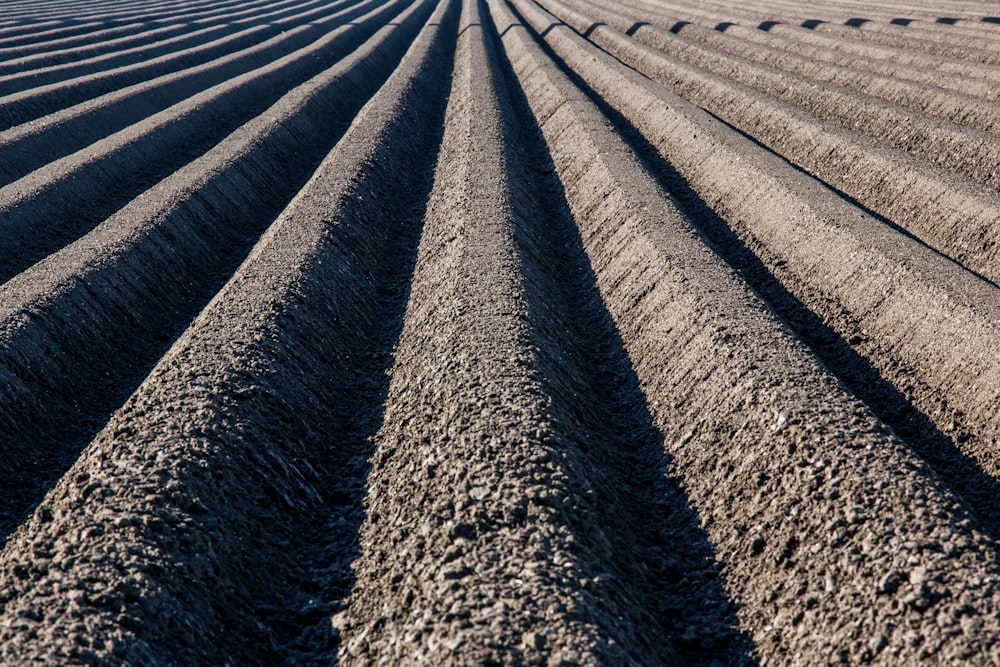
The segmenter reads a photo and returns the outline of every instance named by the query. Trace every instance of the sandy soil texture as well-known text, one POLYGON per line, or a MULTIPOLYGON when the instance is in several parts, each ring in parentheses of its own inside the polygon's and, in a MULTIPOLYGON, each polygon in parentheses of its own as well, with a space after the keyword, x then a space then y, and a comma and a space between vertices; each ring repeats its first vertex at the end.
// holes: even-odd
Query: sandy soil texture
POLYGON ((804 3, 787 0, 280 0, 9 0, 0 12, 0 664, 203 665, 971 665, 1000 665, 1000 170, 1000 10, 978 0, 804 3))

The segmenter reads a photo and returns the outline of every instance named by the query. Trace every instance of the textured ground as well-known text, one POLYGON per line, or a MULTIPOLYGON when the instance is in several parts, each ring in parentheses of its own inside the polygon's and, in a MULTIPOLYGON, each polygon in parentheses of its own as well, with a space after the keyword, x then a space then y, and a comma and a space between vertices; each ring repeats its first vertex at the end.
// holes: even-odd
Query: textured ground
POLYGON ((1000 665, 1000 104, 1000 9, 983 2, 900 0, 880 4, 642 0, 6 0, 0 15, 0 664, 273 665, 1000 665))

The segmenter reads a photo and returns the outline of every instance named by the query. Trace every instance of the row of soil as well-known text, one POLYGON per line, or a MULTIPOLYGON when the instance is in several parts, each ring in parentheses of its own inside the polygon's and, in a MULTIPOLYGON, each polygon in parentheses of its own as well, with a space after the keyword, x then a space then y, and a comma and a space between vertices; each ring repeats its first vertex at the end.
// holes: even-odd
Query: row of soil
MULTIPOLYGON (((724 32, 690 24, 667 36, 665 29, 672 20, 654 21, 661 29, 649 24, 630 29, 621 25, 635 26, 634 14, 651 17, 646 5, 636 4, 624 13, 613 12, 609 23, 650 45, 664 50, 688 62, 766 90, 776 96, 788 95, 790 100, 815 110, 823 109, 825 114, 846 123, 853 123, 851 115, 841 113, 826 100, 846 94, 842 88, 852 89, 856 102, 871 99, 867 105, 878 104, 890 111, 894 105, 917 111, 917 119, 894 117, 898 124, 911 129, 913 143, 921 140, 920 124, 932 123, 938 118, 988 131, 996 127, 995 110, 988 102, 995 94, 995 87, 988 82, 1000 75, 998 68, 980 68, 977 72, 964 63, 957 64, 964 76, 956 78, 939 66, 920 68, 885 62, 880 56, 847 59, 831 44, 808 47, 765 31, 729 26, 724 32), (799 93, 807 86, 820 97, 814 101, 799 93), (779 84, 779 75, 788 78, 779 84)), ((854 123, 855 130, 864 131, 869 122, 881 128, 879 114, 864 113, 867 123, 854 123)), ((587 12, 600 11, 600 6, 586 1, 587 12)))
MULTIPOLYGON (((145 18, 151 20, 192 11, 195 7, 205 7, 205 3, 198 2, 194 0, 186 2, 151 2, 146 0, 128 2, 92 2, 83 7, 75 2, 14 2, 5 7, 5 18, 14 21, 13 29, 24 33, 35 32, 42 26, 52 29, 64 28, 71 29, 93 22, 121 19, 145 18)), ((210 3, 210 7, 222 7, 240 4, 232 0, 216 0, 210 3)))
MULTIPOLYGON (((1000 212, 1000 201, 993 186, 995 155, 1000 153, 1000 145, 992 134, 970 130, 907 110, 873 101, 864 95, 822 87, 781 74, 754 68, 745 62, 720 56, 713 49, 698 47, 681 60, 674 56, 677 37, 651 27, 634 32, 636 40, 607 26, 592 30, 589 39, 681 96, 705 108, 875 212, 894 221, 940 251, 994 281, 998 278, 994 254, 998 245, 993 222, 1000 212)), ((545 3, 582 33, 593 19, 558 2, 545 3)), ((601 12, 600 18, 616 22, 623 30, 633 19, 601 12)))
POLYGON ((59 159, 53 161, 0 188, 0 222, 7 232, 1 244, 0 280, 5 280, 83 234, 136 196, 199 155, 276 102, 284 93, 332 65, 397 15, 407 2, 399 0, 371 9, 372 3, 362 3, 337 18, 344 23, 299 49, 200 92, 193 91, 177 103, 59 159), (104 183, 106 187, 94 188, 93 183, 104 183))
MULTIPOLYGON (((946 24, 933 24, 925 29, 919 25, 907 26, 869 20, 857 15, 844 19, 827 20, 828 12, 776 7, 779 3, 752 3, 735 8, 730 5, 719 2, 699 3, 699 9, 709 12, 723 20, 742 21, 749 25, 760 24, 785 23, 838 38, 858 41, 966 61, 972 63, 999 64, 1000 58, 993 50, 969 43, 969 36, 962 34, 962 30, 946 24)), ((984 26, 985 30, 977 31, 982 41, 990 42, 996 39, 992 26, 984 26)), ((679 7, 687 7, 686 3, 675 3, 679 7)))
MULTIPOLYGON (((682 468, 686 458, 699 474, 685 475, 692 503, 709 525, 708 530, 725 564, 724 569, 758 649, 763 655, 804 656, 818 649, 816 660, 841 653, 850 662, 871 659, 889 647, 893 649, 881 659, 905 662, 909 650, 914 661, 934 655, 970 656, 982 650, 987 656, 993 649, 974 635, 959 637, 942 626, 943 616, 929 617, 923 612, 952 597, 955 590, 927 595, 928 608, 916 602, 922 593, 912 590, 902 603, 911 610, 910 621, 921 625, 920 640, 908 641, 899 635, 888 641, 886 631, 900 631, 898 602, 880 597, 887 575, 864 569, 878 560, 880 550, 898 538, 898 529, 923 531, 930 528, 928 512, 922 512, 911 522, 904 517, 927 500, 903 502, 911 509, 891 504, 899 501, 904 488, 912 484, 939 499, 949 498, 951 509, 935 514, 942 523, 935 538, 926 543, 920 537, 910 542, 927 559, 940 563, 951 559, 933 555, 943 536, 954 534, 955 518, 966 514, 965 499, 937 481, 923 463, 917 463, 909 444, 891 439, 895 445, 864 445, 865 436, 848 435, 843 426, 826 428, 827 419, 836 418, 835 399, 798 396, 782 409, 782 391, 813 391, 824 383, 813 379, 800 388, 795 381, 753 381, 754 372, 775 373, 782 367, 800 378, 807 361, 751 363, 748 351, 775 347, 765 335, 749 333, 751 317, 735 317, 735 325, 715 327, 716 338, 690 358, 688 371, 681 362, 681 375, 686 384, 668 384, 670 372, 684 357, 653 357, 645 376, 641 350, 662 353, 672 339, 683 338, 684 327, 693 320, 691 338, 696 341, 714 329, 697 323, 699 315, 677 316, 678 298, 656 300, 639 278, 650 262, 631 263, 632 276, 609 282, 616 287, 637 285, 635 297, 621 301, 654 309, 670 304, 665 314, 670 332, 630 352, 661 429, 676 428, 675 435, 664 439, 682 468), (811 615, 793 611, 797 604, 823 604, 823 600, 810 596, 808 582, 824 579, 818 572, 790 573, 800 568, 835 567, 837 562, 852 563, 826 580, 830 601, 846 593, 834 603, 836 609, 854 609, 844 621, 844 634, 837 636, 836 611, 830 610, 818 627, 804 627, 811 615), (805 457, 805 468, 818 464, 819 470, 835 470, 830 477, 796 478, 796 463, 805 457), (878 464, 864 458, 878 452, 882 456, 890 451, 915 463, 878 464), (787 449, 776 443, 790 419, 784 408, 795 415, 787 449), (707 363, 713 354, 719 365, 729 358, 737 368, 729 376, 707 363), (715 424, 727 403, 736 406, 732 423, 715 424), (760 414, 757 428, 764 432, 768 413, 774 421, 769 435, 750 431, 754 414, 760 414), (862 537, 851 528, 859 523, 867 530, 886 530, 882 537, 862 537), (754 399, 775 401, 773 412, 752 407, 754 399), (729 402, 710 393, 717 381, 722 391, 736 394, 729 402), (816 545, 802 549, 808 544, 809 521, 816 521, 816 545), (821 443, 831 447, 818 461, 810 458, 821 443), (719 438, 734 450, 728 466, 719 438), (860 484, 852 498, 842 486, 848 482, 860 484), (862 616, 872 623, 865 631, 853 624, 862 616), (842 586, 846 574, 855 578, 849 594, 842 586), (772 538, 784 527, 791 531, 785 540, 772 538), (864 479, 868 474, 885 475, 881 481, 864 479), (695 479, 703 479, 704 490, 698 494, 695 479), (768 576, 776 576, 782 584, 768 584, 768 576), (795 516, 794 526, 787 526, 786 517, 795 516), (752 455, 754 445, 762 448, 761 455, 752 455), (652 392, 661 386, 661 402, 652 392), (888 497, 877 500, 872 496, 885 492, 888 497), (790 581, 802 581, 801 587, 789 586, 790 581), (757 561, 772 547, 776 552, 757 561), (827 441, 823 434, 840 434, 827 441), (845 516, 839 527, 834 517, 845 516), (823 489, 831 481, 836 489, 823 489), (754 526, 763 532, 755 538, 754 526), (705 395, 704 402, 691 397, 705 395), (747 488, 740 492, 741 479, 747 488)), ((871 238, 881 223, 871 218, 864 229, 851 230, 851 223, 866 215, 808 179, 708 115, 673 96, 594 47, 535 4, 526 1, 513 3, 535 30, 598 101, 615 111, 619 128, 627 124, 671 162, 697 193, 723 212, 725 219, 774 236, 766 251, 783 253, 788 272, 817 271, 810 287, 830 293, 845 278, 877 272, 880 281, 856 279, 847 295, 873 309, 867 325, 900 317, 920 318, 919 326, 868 328, 873 342, 887 347, 893 333, 905 345, 906 338, 921 335, 920 327, 936 325, 931 316, 941 299, 916 296, 907 307, 895 306, 890 299, 913 294, 907 288, 891 289, 894 276, 883 258, 859 259, 862 251, 905 259, 905 271, 895 270, 896 280, 923 274, 925 283, 941 289, 955 279, 982 293, 971 314, 996 307, 989 286, 968 282, 976 280, 945 262, 898 234, 874 245, 871 238), (842 251, 836 245, 853 236, 860 240, 842 251), (932 262, 933 270, 914 271, 924 261, 932 262), (816 266, 818 262, 829 262, 830 268, 816 266), (846 268, 833 268, 842 261, 846 268)), ((988 365, 996 361, 996 334, 988 330, 978 335, 978 356, 987 365, 981 373, 975 365, 957 373, 951 385, 933 383, 935 397, 961 395, 972 405, 981 398, 980 388, 988 389, 986 379, 997 375, 988 365)), ((960 444, 987 468, 992 463, 989 437, 971 437, 960 444)), ((656 328, 633 312, 623 311, 618 322, 623 332, 631 323, 637 336, 655 336, 656 328)), ((940 376, 965 359, 958 355, 946 360, 928 359, 927 366, 940 376)), ((968 328, 938 331, 948 348, 967 338, 968 328)), ((592 207, 620 212, 627 204, 611 205, 597 194, 592 207)), ((993 546, 978 535, 971 540, 979 543, 987 560, 994 561, 993 546)), ((661 285, 671 269, 648 272, 661 285)), ((585 155, 601 154, 605 151, 577 150, 582 142, 573 141, 574 153, 585 155)), ((687 284, 694 272, 686 267, 676 270, 687 284)), ((990 428, 989 409, 976 420, 986 429, 990 428)), ((908 581, 918 588, 926 584, 922 572, 908 581)), ((724 313, 733 309, 702 307, 698 313, 724 313)), ((970 587, 961 596, 970 601, 979 595, 970 587)), ((988 531, 991 523, 981 515, 978 525, 988 531)), ((631 205, 640 210, 659 210, 663 207, 631 205)), ((684 266, 680 257, 666 266, 684 266)), ((592 167, 580 169, 586 175, 594 173, 592 167)), ((993 579, 972 577, 979 584, 993 579)), ((857 429, 857 416, 847 420, 857 429)), ((628 349, 630 336, 622 334, 628 349)), ((606 223, 604 229, 620 229, 606 223)), ((720 291, 715 280, 712 292, 720 291)), ((572 127, 585 125, 577 120, 572 127)))
MULTIPOLYGON (((181 44, 173 44, 171 51, 150 59, 134 58, 132 63, 107 63, 102 60, 67 63, 9 76, 6 93, 0 99, 5 108, 4 126, 8 127, 39 118, 56 110, 66 108, 93 98, 171 74, 178 74, 244 51, 250 53, 263 42, 281 36, 282 30, 293 33, 285 36, 289 45, 301 47, 310 36, 313 41, 324 34, 324 24, 337 25, 345 22, 345 16, 340 10, 353 8, 345 3, 334 3, 328 6, 296 12, 273 25, 256 21, 247 26, 239 23, 196 31, 181 44), (20 89, 12 92, 12 86, 20 89)), ((358 15, 356 10, 346 16, 348 20, 358 15)), ((258 13, 254 19, 268 18, 258 13)), ((258 66, 268 62, 260 59, 258 66)))
MULTIPOLYGON (((350 128, 231 278, 89 446, 31 518, 12 538, 2 554, 2 656, 4 663, 83 661, 107 664, 329 664, 338 648, 329 617, 350 586, 369 430, 379 421, 384 372, 405 295, 407 265, 411 266, 448 76, 457 12, 455 3, 441 3, 430 17, 425 3, 412 6, 423 27, 414 41, 407 16, 383 30, 354 57, 341 61, 339 76, 360 93, 328 85, 329 98, 339 104, 391 77, 358 113, 325 107, 309 126, 284 130, 308 140, 329 135, 329 117, 355 118, 350 128), (411 45, 400 62, 400 43, 411 45)), ((223 193, 267 192, 269 187, 249 179, 256 173, 270 174, 276 165, 259 164, 241 174, 244 181, 221 187, 223 193)), ((268 123, 281 127, 281 114, 272 115, 268 123)))
POLYGON ((722 656, 733 642, 733 617, 701 532, 681 492, 667 480, 662 446, 611 320, 593 288, 593 277, 533 120, 498 49, 497 33, 480 2, 468 0, 464 6, 445 128, 384 415, 369 473, 357 582, 344 612, 333 619, 343 638, 342 664, 405 663, 417 656, 433 664, 675 664, 678 655, 670 637, 684 637, 687 648, 722 656), (683 612, 710 603, 695 621, 683 612))
POLYGON ((705 9, 687 4, 652 2, 645 0, 625 0, 620 4, 641 12, 644 21, 660 25, 681 34, 693 24, 727 34, 731 32, 756 42, 766 42, 784 50, 804 51, 812 58, 828 59, 836 55, 839 63, 855 63, 870 71, 901 69, 909 77, 927 75, 941 77, 948 75, 959 75, 973 85, 977 79, 996 80, 1000 73, 996 67, 946 55, 928 53, 917 44, 911 44, 908 48, 879 44, 854 38, 860 34, 857 29, 847 30, 839 34, 831 34, 806 27, 795 22, 763 21, 758 17, 741 23, 734 21, 734 16, 728 11, 705 9))
MULTIPOLYGON (((45 87, 48 92, 37 96, 25 96, 17 103, 7 97, 5 109, 28 109, 41 117, 0 132, 0 163, 3 167, 0 183, 7 184, 59 158, 69 154, 213 87, 253 71, 266 71, 270 63, 308 47, 319 33, 311 28, 298 26, 284 34, 269 37, 259 26, 253 26, 238 40, 224 39, 226 52, 246 41, 245 47, 215 57, 210 51, 200 54, 211 58, 182 69, 132 83, 119 81, 121 87, 89 99, 85 96, 101 90, 78 90, 84 97, 66 93, 74 84, 45 87)), ((352 13, 335 12, 325 21, 333 24, 352 18, 352 13)), ((92 76, 74 80, 87 84, 100 77, 92 76)), ((227 88, 214 88, 221 92, 227 88)))
MULTIPOLYGON (((144 1, 80 5, 66 0, 0 22, 0 48, 26 46, 26 70, 9 58, 11 85, 52 77, 0 98, 0 108, 25 115, 0 136, 0 338, 0 664, 380 664, 669 665, 986 663, 1000 659, 1000 524, 992 510, 998 487, 1000 309, 993 265, 991 135, 947 115, 953 98, 918 77, 871 96, 805 72, 809 37, 792 50, 743 35, 738 48, 710 21, 724 6, 591 0, 291 0, 279 3, 144 1), (915 104, 912 141, 866 119, 907 112, 900 90, 915 104)), ((971 26, 851 25, 852 4, 841 2, 802 34, 897 54, 905 63, 957 54, 971 26)), ((728 12, 764 36, 781 32, 748 22, 819 13, 754 2, 728 12)))
POLYGON ((379 28, 369 40, 334 65, 289 92, 202 155, 141 194, 81 237, 10 279, 2 286, 4 381, 2 458, 4 480, 13 491, 5 496, 4 518, 7 529, 38 499, 129 394, 173 340, 229 276, 258 237, 310 175, 354 115, 392 71, 431 9, 429 2, 415 3, 398 16, 396 24, 379 28))
MULTIPOLYGON (((953 257, 995 279, 993 268, 980 258, 990 255, 992 224, 985 219, 953 241, 948 239, 949 220, 965 222, 990 205, 986 193, 950 210, 946 198, 953 194, 944 175, 929 187, 940 196, 917 200, 901 194, 902 204, 880 219, 867 214, 755 146, 735 136, 730 128, 668 96, 677 123, 700 123, 704 138, 720 137, 730 148, 702 146, 654 127, 646 110, 623 111, 722 217, 735 223, 737 234, 763 258, 794 294, 848 340, 942 431, 955 432, 956 445, 990 475, 998 475, 994 450, 999 437, 993 416, 1000 400, 988 379, 996 376, 998 355, 996 286, 917 242, 907 230, 939 240, 953 257), (708 170, 702 156, 714 153, 728 165, 734 159, 725 155, 758 155, 744 169, 775 184, 754 203, 727 192, 721 197, 708 193, 721 188, 718 171, 708 170), (775 202, 783 196, 802 222, 782 220, 775 202), (790 236, 794 222, 801 224, 799 236, 790 236), (843 248, 843 254, 829 252, 833 247, 843 248)), ((809 165, 840 164, 847 175, 833 182, 851 181, 848 162, 841 162, 832 146, 840 146, 861 165, 853 184, 867 178, 869 191, 899 193, 892 179, 908 179, 912 192, 919 193, 920 176, 905 169, 913 163, 882 152, 876 181, 850 140, 831 145, 835 132, 812 131, 790 121, 780 132, 751 106, 731 113, 706 105, 741 129, 800 158, 795 142, 819 148, 809 165)), ((657 53, 638 45, 608 27, 593 30, 589 38, 659 81, 670 84, 657 53)), ((733 98, 740 90, 722 79, 708 80, 717 100, 733 98)), ((705 104, 707 97, 695 91, 694 99, 705 104)), ((869 203, 870 197, 858 196, 860 203, 869 203)), ((773 103, 764 109, 782 110, 773 103)), ((778 120, 794 119, 787 113, 778 120)), ((662 96, 667 90, 653 87, 662 96)))
MULTIPOLYGON (((992 221, 996 216, 996 192, 986 185, 993 177, 991 164, 998 145, 992 136, 963 130, 913 118, 908 131, 896 131, 900 123, 869 122, 864 128, 876 141, 830 124, 813 114, 817 107, 841 120, 853 116, 869 120, 875 112, 863 96, 822 92, 806 87, 792 94, 786 86, 782 97, 813 108, 805 112, 768 94, 771 90, 760 74, 752 76, 753 86, 706 71, 697 64, 689 64, 644 45, 604 25, 591 31, 591 40, 685 98, 699 104, 808 171, 915 234, 934 247, 990 279, 997 277, 992 256, 996 244, 992 221), (984 185, 973 184, 945 169, 946 165, 969 174, 981 174, 984 185), (931 165, 902 149, 937 160, 942 166, 931 165)), ((592 19, 556 1, 547 3, 580 32, 592 19)), ((654 29, 647 33, 648 40, 670 49, 671 36, 654 29)), ((740 66, 722 63, 716 69, 727 72, 740 66)), ((905 112, 890 108, 889 119, 905 112)), ((711 52, 696 60, 711 60, 711 52)), ((632 20, 621 16, 619 22, 627 24, 632 20)))
MULTIPOLYGON (((948 42, 968 48, 970 44, 962 38, 973 35, 989 41, 996 41, 997 35, 993 28, 982 21, 981 6, 977 15, 963 21, 955 15, 963 11, 959 5, 949 5, 947 12, 935 11, 928 7, 915 10, 913 6, 897 5, 865 6, 850 3, 810 6, 778 0, 774 2, 753 2, 742 4, 740 8, 750 15, 771 18, 779 17, 785 22, 798 22, 818 30, 828 30, 836 34, 849 34, 851 28, 865 33, 861 37, 876 40, 881 38, 888 39, 930 40, 936 42, 948 42)), ((725 7, 722 3, 713 2, 706 5, 721 9, 725 7)))
POLYGON ((263 19, 268 21, 283 20, 296 12, 318 5, 316 1, 306 3, 296 0, 287 0, 283 3, 247 3, 236 10, 223 12, 206 10, 187 12, 179 16, 165 16, 153 21, 146 19, 131 21, 112 20, 100 23, 97 30, 70 37, 34 41, 30 44, 0 47, 0 70, 5 74, 37 69, 75 61, 77 70, 101 62, 105 68, 115 63, 149 59, 168 52, 179 50, 195 36, 206 31, 214 35, 225 34, 227 24, 233 28, 263 19))
MULTIPOLYGON (((797 46, 795 42, 775 37, 770 33, 732 25, 722 31, 691 24, 677 32, 679 45, 704 45, 757 66, 765 66, 800 77, 805 81, 847 88, 906 107, 961 123, 989 129, 991 108, 987 103, 996 99, 995 86, 985 85, 983 79, 969 76, 958 78, 936 69, 920 69, 872 59, 847 61, 833 48, 797 46), (961 104, 970 108, 965 114, 955 112, 952 107, 961 104)), ((1000 75, 998 71, 984 70, 983 74, 1000 75)), ((631 34, 638 37, 639 29, 631 34)))

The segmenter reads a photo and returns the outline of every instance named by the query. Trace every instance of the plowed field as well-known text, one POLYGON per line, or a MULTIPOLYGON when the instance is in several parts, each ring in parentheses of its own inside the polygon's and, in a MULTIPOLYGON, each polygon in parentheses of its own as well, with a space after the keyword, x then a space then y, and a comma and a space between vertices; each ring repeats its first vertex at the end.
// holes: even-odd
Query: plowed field
POLYGON ((3 0, 0 24, 0 663, 143 665, 654 665, 1000 665, 1000 8, 985 2, 897 0, 880 4, 673 0, 3 0))

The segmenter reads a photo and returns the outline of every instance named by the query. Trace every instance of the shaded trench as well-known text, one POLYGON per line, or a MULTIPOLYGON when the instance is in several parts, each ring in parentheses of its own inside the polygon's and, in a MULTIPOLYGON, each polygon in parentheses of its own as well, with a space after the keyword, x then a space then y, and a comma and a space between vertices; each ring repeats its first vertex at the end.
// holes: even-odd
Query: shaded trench
MULTIPOLYGON (((995 500, 1000 494, 1000 481, 986 473, 977 461, 963 452, 956 442, 968 438, 969 434, 961 429, 951 434, 945 433, 898 388, 852 345, 862 342, 861 327, 852 323, 846 312, 838 315, 855 333, 845 338, 792 292, 775 272, 782 266, 769 266, 763 250, 749 247, 642 134, 633 124, 591 88, 543 42, 542 47, 561 69, 607 117, 665 191, 671 193, 681 210, 705 243, 745 280, 750 287, 777 316, 848 389, 882 422, 891 428, 916 454, 930 465, 949 489, 962 499, 974 518, 978 529, 1000 541, 1000 520, 995 511, 995 500)), ((862 207, 858 202, 831 188, 840 196, 902 233, 906 233, 892 222, 862 207)), ((717 120, 769 152, 773 152, 751 136, 714 116, 717 120)))
MULTIPOLYGON (((125 607, 118 621, 127 638, 103 654, 78 648, 77 658, 95 661, 184 663, 193 658, 249 664, 331 664, 340 641, 329 621, 353 583, 349 565, 358 553, 357 534, 371 437, 381 423, 392 349, 399 336, 436 154, 440 143, 456 11, 445 14, 443 36, 434 50, 442 62, 424 66, 416 95, 410 90, 405 117, 395 119, 380 143, 381 152, 361 175, 344 224, 328 237, 309 267, 310 280, 284 307, 278 319, 283 336, 267 346, 271 354, 259 376, 233 377, 209 402, 220 418, 204 434, 213 450, 208 468, 198 455, 177 458, 165 489, 152 480, 151 492, 161 496, 150 514, 133 505, 126 509, 147 523, 139 543, 165 552, 169 559, 151 564, 155 590, 124 593, 124 604, 116 598, 123 584, 109 581, 101 605, 125 607), (344 279, 353 287, 331 301, 326 289, 344 279), (183 627, 193 619, 202 627, 183 627)), ((163 401, 162 390, 147 386, 146 396, 125 405, 125 420, 113 421, 114 435, 105 434, 101 449, 115 448, 115 439, 128 438, 146 400, 163 401)), ((163 370, 161 380, 177 382, 172 370, 163 370)), ((193 393, 184 409, 194 410, 198 396, 193 393)), ((196 338, 181 354, 199 351, 196 338)))
POLYGON ((595 593, 643 610, 636 622, 637 642, 644 650, 663 651, 663 643, 670 644, 683 664, 704 665, 754 664, 752 640, 741 631, 712 546, 672 467, 620 334, 598 291, 596 278, 540 130, 503 49, 496 47, 497 31, 484 6, 487 38, 493 43, 508 104, 505 151, 517 221, 515 235, 526 283, 525 295, 543 383, 548 389, 556 428, 575 451, 567 452, 578 462, 580 493, 585 497, 591 484, 597 498, 593 520, 575 525, 580 532, 603 531, 615 546, 607 563, 598 564, 615 574, 595 593))
MULTIPOLYGON (((45 340, 61 342, 60 350, 33 348, 36 355, 60 355, 63 374, 34 380, 32 400, 45 399, 32 406, 8 406, 12 411, 42 410, 37 419, 23 428, 15 427, 0 437, 2 453, 18 463, 0 472, 0 483, 6 491, 0 501, 0 545, 75 461, 83 449, 97 434, 214 294, 225 284, 264 231, 311 176, 324 157, 347 128, 353 115, 382 81, 371 80, 367 93, 359 93, 352 99, 311 101, 329 109, 346 102, 350 109, 329 119, 324 140, 318 142, 302 133, 309 127, 288 128, 294 138, 268 139, 267 145, 254 149, 265 155, 262 161, 277 167, 268 181, 263 174, 253 173, 249 181, 240 173, 234 179, 248 188, 245 193, 225 197, 216 190, 196 193, 179 214, 196 220, 211 216, 217 224, 208 230, 184 230, 184 239, 174 230, 159 242, 164 248, 164 265, 172 261, 173 275, 157 274, 165 268, 136 267, 125 260, 125 267, 116 269, 128 284, 120 284, 112 279, 90 279, 96 286, 83 288, 102 309, 80 308, 46 313, 39 326, 48 332, 45 340), (112 282, 116 291, 145 290, 155 295, 137 307, 134 299, 107 292, 112 282), (99 341, 83 340, 92 327, 102 331, 111 317, 121 320, 118 327, 99 341), (282 147, 295 149, 290 157, 279 156, 282 147), (78 340, 68 342, 71 332, 78 340)), ((391 71, 388 64, 378 76, 387 77, 391 71)))

